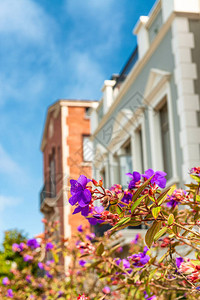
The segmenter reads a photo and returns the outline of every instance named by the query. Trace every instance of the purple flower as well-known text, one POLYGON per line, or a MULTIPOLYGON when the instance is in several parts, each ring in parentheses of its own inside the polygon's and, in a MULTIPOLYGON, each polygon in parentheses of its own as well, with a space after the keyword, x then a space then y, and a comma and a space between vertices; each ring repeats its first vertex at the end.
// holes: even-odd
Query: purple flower
MULTIPOLYGON (((132 199, 132 194, 130 192, 126 191, 124 191, 124 195, 122 199, 121 198, 121 202, 123 202, 127 204, 129 204, 129 203, 132 199)), ((126 206, 121 203, 118 204, 122 207, 123 207, 126 206)))
POLYGON ((181 201, 185 199, 186 195, 186 191, 185 191, 181 189, 178 189, 174 191, 171 196, 167 195, 167 200, 169 200, 166 205, 170 208, 175 208, 181 201))
POLYGON ((79 225, 77 228, 77 229, 79 232, 83 232, 82 225, 79 225))
POLYGON ((181 263, 185 261, 184 260, 182 257, 178 257, 177 259, 176 257, 176 262, 177 268, 180 268, 181 263))
POLYGON ((37 248, 40 247, 40 246, 37 240, 35 239, 31 239, 27 241, 27 246, 29 246, 32 250, 37 248))
POLYGON ((140 181, 141 177, 140 173, 138 172, 135 172, 131 173, 126 173, 126 175, 132 178, 132 179, 129 184, 128 188, 131 189, 135 188, 136 183, 140 181))
POLYGON ((6 286, 10 284, 10 279, 9 281, 8 277, 4 277, 2 281, 2 284, 6 286))
POLYGON ((130 264, 128 260, 126 259, 121 259, 119 258, 115 260, 116 264, 119 266, 122 261, 123 264, 123 266, 126 270, 126 268, 130 268, 130 264))
POLYGON ((8 289, 7 292, 7 297, 13 298, 14 294, 13 296, 13 292, 12 289, 8 289))
MULTIPOLYGON (((70 197, 69 202, 72 206, 76 204, 77 202, 79 205, 79 207, 75 209, 78 210, 80 210, 74 213, 80 212, 82 208, 83 208, 87 207, 89 204, 91 200, 91 192, 87 189, 86 188, 87 183, 91 181, 90 179, 87 179, 87 177, 83 175, 79 175, 81 176, 77 179, 79 180, 70 180, 71 185, 71 189, 70 191, 72 196, 70 197)), ((88 213, 89 211, 89 206, 88 208, 88 213)), ((86 210, 83 212, 86 213, 86 210)))
POLYGON ((86 235, 86 239, 90 240, 90 241, 94 239, 95 237, 95 233, 91 233, 86 235))
POLYGON ((53 278, 53 275, 51 274, 47 271, 46 274, 47 277, 51 279, 53 278))
POLYGON ((27 275, 26 278, 25 278, 28 283, 31 283, 31 276, 29 275, 27 275))
POLYGON ((86 263, 86 261, 84 260, 80 260, 79 263, 80 266, 84 267, 86 263))
POLYGON ((153 183, 157 184, 160 188, 165 188, 166 184, 166 180, 165 176, 167 175, 165 172, 159 171, 154 172, 152 169, 149 169, 145 171, 145 174, 142 174, 143 177, 147 179, 148 179, 154 175, 154 176, 151 180, 152 185, 153 183))
POLYGON ((46 245, 46 251, 49 251, 53 249, 54 247, 54 245, 50 242, 49 241, 46 245))
POLYGON ((130 242, 133 244, 137 244, 138 241, 140 237, 140 234, 136 234, 135 239, 130 242))
POLYGON ((64 292, 62 291, 58 291, 58 298, 62 297, 64 294, 64 292))
POLYGON ((90 210, 89 205, 89 204, 84 207, 80 206, 78 206, 76 207, 73 213, 73 214, 77 214, 77 213, 81 212, 81 215, 85 217, 88 216, 90 210))
POLYGON ((42 262, 38 262, 38 265, 39 269, 44 269, 44 266, 42 262))
POLYGON ((49 266, 54 263, 54 260, 48 260, 46 263, 47 266, 49 266))
POLYGON ((25 243, 24 244, 23 242, 19 244, 19 247, 22 252, 26 247, 27 247, 25 243))
POLYGON ((20 246, 16 243, 15 242, 12 246, 12 251, 15 252, 20 252, 21 251, 20 246))
POLYGON ((33 260, 33 256, 31 256, 27 254, 25 255, 24 256, 24 260, 25 262, 29 262, 33 260))
POLYGON ((146 291, 144 291, 144 295, 146 300, 151 300, 156 299, 156 296, 154 295, 150 297, 148 295, 146 291))
POLYGON ((133 262, 133 266, 137 267, 138 268, 142 267, 146 264, 147 264, 150 259, 150 257, 151 256, 147 255, 146 254, 149 249, 145 246, 144 249, 144 251, 138 254, 135 254, 129 257, 133 262))
POLYGON ((123 266, 125 269, 130 268, 130 262, 126 259, 121 260, 123 261, 123 266))
POLYGON ((100 207, 94 207, 93 211, 91 212, 93 216, 92 217, 88 217, 88 220, 91 225, 96 225, 98 223, 103 223, 104 221, 99 218, 101 218, 101 214, 104 210, 104 207, 102 206, 98 206, 100 207))

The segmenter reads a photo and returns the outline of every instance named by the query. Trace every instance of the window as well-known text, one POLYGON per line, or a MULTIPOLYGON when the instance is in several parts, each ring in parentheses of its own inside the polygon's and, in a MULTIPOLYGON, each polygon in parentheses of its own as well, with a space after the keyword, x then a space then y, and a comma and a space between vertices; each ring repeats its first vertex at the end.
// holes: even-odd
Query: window
POLYGON ((172 177, 172 166, 171 151, 170 134, 169 125, 168 110, 168 106, 166 101, 165 103, 161 108, 159 111, 160 119, 161 140, 162 155, 163 159, 163 164, 164 170, 167 174, 167 179, 173 178, 172 177))
POLYGON ((85 107, 85 118, 88 119, 90 118, 90 107, 85 107))
POLYGON ((197 111, 197 126, 200 127, 200 111, 197 111))
POLYGON ((56 196, 56 170, 55 166, 56 168, 55 159, 55 150, 53 147, 52 153, 49 158, 49 183, 46 184, 48 184, 47 191, 48 191, 50 195, 50 199, 51 198, 56 196))
POLYGON ((141 173, 145 172, 144 171, 144 152, 142 136, 142 130, 141 125, 135 132, 135 165, 135 170, 141 173))
POLYGON ((57 151, 58 165, 58 174, 60 175, 62 171, 62 167, 61 156, 61 148, 62 147, 58 146, 57 151))
POLYGON ((131 172, 132 174, 132 163, 131 148, 131 144, 129 139, 128 141, 122 148, 118 155, 119 159, 120 175, 120 183, 123 187, 127 187, 128 178, 126 174, 127 173, 131 172))
POLYGON ((93 145, 91 141, 90 142, 90 137, 88 136, 83 136, 83 161, 87 162, 91 162, 93 159, 93 145))

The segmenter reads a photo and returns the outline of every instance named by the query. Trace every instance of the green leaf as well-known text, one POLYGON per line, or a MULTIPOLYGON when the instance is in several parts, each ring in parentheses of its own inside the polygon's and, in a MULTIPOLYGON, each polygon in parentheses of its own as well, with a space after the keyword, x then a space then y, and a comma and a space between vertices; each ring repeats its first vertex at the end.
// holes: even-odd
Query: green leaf
POLYGON ((121 219, 117 224, 112 227, 111 231, 112 231, 118 227, 124 224, 125 223, 129 222, 131 219, 130 217, 125 217, 121 219))
POLYGON ((118 201, 121 201, 124 196, 124 192, 120 193, 117 195, 118 199, 118 201))
POLYGON ((158 204, 159 205, 161 205, 165 200, 168 193, 169 196, 171 192, 172 194, 175 189, 175 187, 171 187, 173 188, 170 188, 165 191, 159 196, 157 200, 158 204))
POLYGON ((101 256, 104 251, 104 245, 101 243, 100 243, 97 248, 96 250, 96 254, 99 256, 101 256))
POLYGON ((162 207, 156 207, 152 209, 152 214, 155 219, 157 219, 158 216, 160 212, 161 208, 162 207))
POLYGON ((157 269, 155 269, 151 271, 149 275, 149 279, 148 277, 149 281, 154 277, 154 276, 157 271, 157 269))
POLYGON ((159 231, 161 226, 161 222, 154 221, 152 225, 147 231, 145 237, 145 241, 148 247, 150 248, 153 242, 154 238, 154 237, 158 231, 159 231))
POLYGON ((123 212, 122 208, 118 205, 116 207, 116 211, 119 216, 123 214, 123 212))
POLYGON ((153 202, 155 203, 155 201, 154 197, 153 197, 149 195, 148 194, 149 199, 153 202))
POLYGON ((196 195, 196 201, 199 202, 200 202, 200 195, 196 195))
POLYGON ((109 209, 109 213, 110 212, 114 214, 116 213, 116 205, 110 205, 109 209))
POLYGON ((132 214, 134 210, 139 206, 142 201, 147 195, 144 195, 142 196, 134 202, 131 208, 131 212, 132 214))
POLYGON ((172 214, 170 214, 168 218, 168 225, 172 225, 174 221, 174 215, 172 214))
POLYGON ((136 221, 132 220, 125 225, 130 226, 139 226, 141 223, 141 221, 136 221))
POLYGON ((146 187, 149 183, 153 177, 154 175, 148 179, 141 185, 133 196, 132 198, 132 202, 135 202, 137 198, 138 198, 141 193, 146 187))
POLYGON ((163 227, 159 232, 158 231, 154 237, 154 241, 156 241, 164 234, 165 234, 168 228, 167 227, 163 227))
POLYGON ((53 257, 56 264, 59 262, 59 258, 57 254, 55 252, 51 253, 53 254, 53 257))
POLYGON ((196 182, 200 183, 200 177, 196 175, 190 175, 192 179, 193 178, 196 182))
POLYGON ((102 260, 97 260, 99 261, 96 261, 92 263, 87 267, 89 268, 93 268, 97 267, 101 262, 102 264, 102 260))
POLYGON ((161 258, 160 258, 158 262, 160 263, 167 257, 169 253, 167 252, 165 253, 164 254, 161 258))

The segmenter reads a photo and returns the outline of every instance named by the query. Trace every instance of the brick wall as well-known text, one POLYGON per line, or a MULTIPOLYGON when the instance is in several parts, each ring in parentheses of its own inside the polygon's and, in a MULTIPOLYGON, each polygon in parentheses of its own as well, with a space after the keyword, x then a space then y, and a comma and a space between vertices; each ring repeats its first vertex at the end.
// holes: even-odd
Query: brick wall
MULTIPOLYGON (((70 173, 70 177, 74 179, 78 179, 78 177, 82 174, 90 178, 91 178, 92 172, 90 164, 83 162, 83 135, 90 135, 90 119, 86 118, 85 111, 85 107, 68 107, 68 116, 66 122, 68 127, 69 133, 68 137, 66 142, 69 148, 69 157, 67 163, 69 167, 70 173)), ((89 224, 87 220, 79 214, 73 215, 71 214, 69 217, 69 222, 71 226, 72 235, 75 232, 78 225, 82 224, 87 226, 89 224)), ((71 212, 73 212, 74 208, 75 207, 71 208, 71 212)))

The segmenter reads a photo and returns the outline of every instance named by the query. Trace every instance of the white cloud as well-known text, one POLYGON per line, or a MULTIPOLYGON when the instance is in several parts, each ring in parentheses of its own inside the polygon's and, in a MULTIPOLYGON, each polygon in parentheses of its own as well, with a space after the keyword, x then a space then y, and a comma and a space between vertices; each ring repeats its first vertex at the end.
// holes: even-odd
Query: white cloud
POLYGON ((7 207, 11 207, 16 206, 21 203, 22 200, 18 198, 14 197, 7 196, 1 195, 0 196, 0 213, 2 213, 7 207))
POLYGON ((7 34, 13 34, 14 37, 20 39, 20 41, 25 38, 32 42, 39 42, 41 43, 45 41, 46 34, 56 25, 51 18, 46 14, 42 8, 33 1, 29 0, 0 0, 0 33, 7 34))
POLYGON ((13 176, 19 177, 17 176, 22 176, 24 172, 23 171, 17 163, 12 159, 8 153, 6 153, 6 152, 0 144, 0 173, 3 174, 13 176))
POLYGON ((103 71, 99 63, 87 53, 81 52, 74 52, 69 58, 70 64, 70 68, 73 70, 71 76, 72 76, 71 80, 71 84, 66 88, 66 92, 69 98, 77 98, 81 97, 87 99, 92 99, 96 93, 96 91, 100 89, 103 84, 104 76, 103 71))

